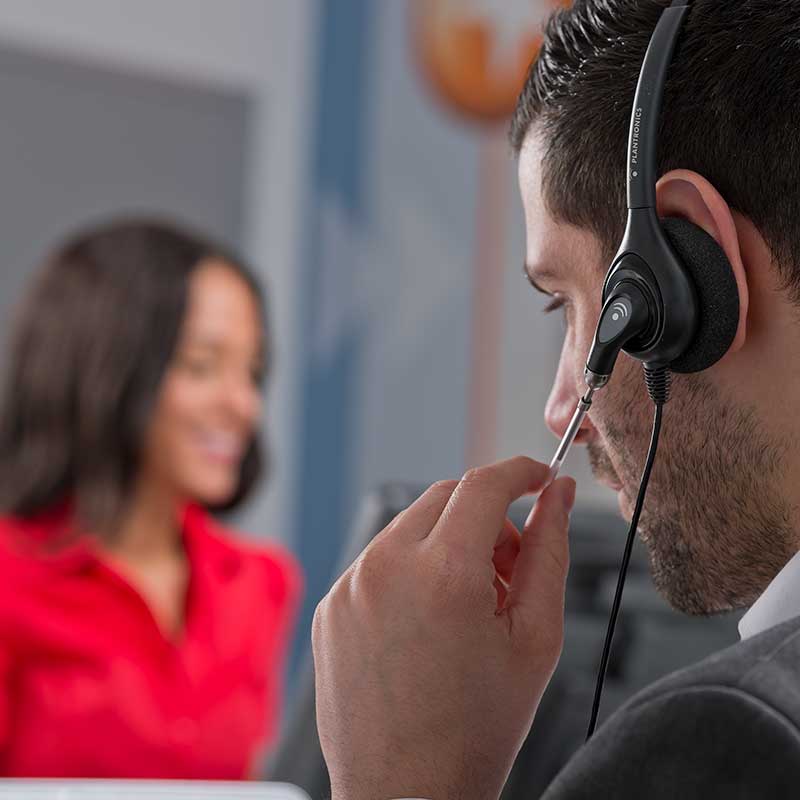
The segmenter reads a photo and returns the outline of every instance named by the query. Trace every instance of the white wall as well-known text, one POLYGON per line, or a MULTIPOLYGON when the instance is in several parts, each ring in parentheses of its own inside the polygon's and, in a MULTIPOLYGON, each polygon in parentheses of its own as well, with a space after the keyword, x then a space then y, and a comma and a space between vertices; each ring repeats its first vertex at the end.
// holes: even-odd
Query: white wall
POLYGON ((245 86, 265 88, 281 81, 280 65, 287 54, 287 41, 302 19, 304 2, 283 3, 254 0, 121 0, 4 0, 0 6, 0 35, 3 39, 55 54, 72 55, 81 60, 121 66, 156 75, 171 74, 176 77, 238 88, 245 86))
POLYGON ((255 114, 248 162, 252 169, 247 191, 246 256, 268 281, 277 359, 267 418, 275 466, 267 495, 259 495, 243 515, 242 525, 256 534, 285 538, 290 508, 295 446, 294 396, 298 361, 293 314, 296 304, 294 279, 308 161, 308 121, 312 103, 317 6, 314 0, 135 0, 4 0, 0 5, 0 41, 49 55, 197 85, 244 90, 253 97, 255 114))

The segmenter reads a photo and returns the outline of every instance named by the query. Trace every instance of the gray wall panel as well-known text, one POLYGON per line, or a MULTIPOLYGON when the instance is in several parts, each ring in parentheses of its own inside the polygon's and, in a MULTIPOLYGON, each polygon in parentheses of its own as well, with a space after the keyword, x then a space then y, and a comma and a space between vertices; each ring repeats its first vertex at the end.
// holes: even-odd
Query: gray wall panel
POLYGON ((200 227, 236 247, 242 247, 244 175, 250 101, 245 94, 151 79, 3 48, 0 52, 0 307, 0 368, 4 367, 11 311, 31 274, 54 241, 76 227, 119 213, 140 212, 164 214, 200 227))

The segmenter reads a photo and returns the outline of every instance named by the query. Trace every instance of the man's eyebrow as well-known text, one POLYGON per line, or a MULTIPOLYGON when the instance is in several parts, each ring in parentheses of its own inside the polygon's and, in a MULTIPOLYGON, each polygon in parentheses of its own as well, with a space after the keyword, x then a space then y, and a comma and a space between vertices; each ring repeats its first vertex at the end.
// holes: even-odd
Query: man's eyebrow
POLYGON ((536 291, 547 296, 552 296, 552 293, 542 288, 539 282, 555 278, 555 273, 550 270, 537 270, 531 267, 527 263, 523 263, 523 274, 536 291))

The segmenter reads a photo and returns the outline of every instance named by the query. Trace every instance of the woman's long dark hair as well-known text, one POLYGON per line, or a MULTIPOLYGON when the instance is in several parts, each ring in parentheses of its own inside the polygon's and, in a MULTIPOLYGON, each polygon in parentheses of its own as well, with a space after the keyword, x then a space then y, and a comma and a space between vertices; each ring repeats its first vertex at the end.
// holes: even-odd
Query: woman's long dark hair
MULTIPOLYGON (((266 326, 263 296, 254 275, 230 252, 203 237, 164 222, 134 219, 114 222, 85 231, 71 239, 51 257, 22 306, 12 346, 0 414, 0 509, 11 514, 29 517, 67 500, 73 504, 78 524, 109 537, 128 500, 139 471, 145 434, 163 377, 174 352, 186 309, 189 279, 199 264, 209 259, 221 259, 245 280, 257 299, 266 326)), ((255 437, 243 461, 239 487, 224 508, 232 508, 243 500, 262 470, 264 460, 259 438, 255 437)))

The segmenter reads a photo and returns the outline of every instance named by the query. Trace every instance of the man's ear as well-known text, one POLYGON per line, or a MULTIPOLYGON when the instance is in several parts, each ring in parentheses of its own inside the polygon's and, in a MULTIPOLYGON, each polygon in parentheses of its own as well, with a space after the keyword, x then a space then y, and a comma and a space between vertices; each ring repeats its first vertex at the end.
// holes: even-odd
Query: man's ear
POLYGON ((663 176, 657 184, 657 204, 659 217, 679 217, 694 223, 715 239, 725 253, 732 267, 738 289, 740 312, 737 332, 728 354, 738 352, 746 340, 749 303, 749 291, 746 272, 742 256, 738 232, 732 212, 724 199, 709 181, 697 173, 689 170, 674 170, 663 176))

